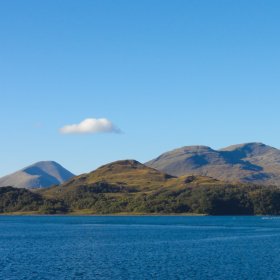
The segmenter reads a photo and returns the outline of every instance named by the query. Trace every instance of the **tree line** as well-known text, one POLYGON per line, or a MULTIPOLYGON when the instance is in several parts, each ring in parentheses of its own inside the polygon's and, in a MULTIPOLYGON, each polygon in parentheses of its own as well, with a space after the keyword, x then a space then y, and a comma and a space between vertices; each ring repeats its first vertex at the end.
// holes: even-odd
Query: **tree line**
POLYGON ((273 186, 267 187, 251 185, 246 185, 192 186, 180 189, 172 189, 165 188, 157 191, 149 192, 134 191, 121 187, 117 187, 103 182, 90 185, 81 186, 62 191, 53 197, 46 198, 43 192, 37 192, 9 187, 0 188, 0 213, 19 212, 34 212, 44 214, 63 214, 87 209, 94 214, 134 213, 151 214, 194 214, 217 215, 280 215, 280 188, 273 186))

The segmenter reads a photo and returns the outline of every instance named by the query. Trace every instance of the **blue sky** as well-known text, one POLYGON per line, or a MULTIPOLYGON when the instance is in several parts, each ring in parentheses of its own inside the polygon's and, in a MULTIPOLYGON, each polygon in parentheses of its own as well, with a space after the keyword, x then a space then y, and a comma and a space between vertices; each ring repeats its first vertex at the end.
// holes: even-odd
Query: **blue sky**
POLYGON ((258 141, 280 148, 279 119, 280 89, 280 39, 279 35, 280 21, 279 13, 280 5, 279 0, 168 0, 143 0, 139 1, 123 0, 89 0, 75 1, 67 0, 29 1, 14 0, 0 2, 0 94, 1 100, 0 119, 1 135, 0 156, 0 177, 39 160, 55 160, 76 174, 90 171, 102 164, 119 159, 133 158, 143 162, 151 159, 168 150, 186 145, 205 145, 218 148, 238 143, 258 141), (105 118, 113 123, 122 133, 63 134, 59 131, 64 125, 77 124, 87 118, 105 118))

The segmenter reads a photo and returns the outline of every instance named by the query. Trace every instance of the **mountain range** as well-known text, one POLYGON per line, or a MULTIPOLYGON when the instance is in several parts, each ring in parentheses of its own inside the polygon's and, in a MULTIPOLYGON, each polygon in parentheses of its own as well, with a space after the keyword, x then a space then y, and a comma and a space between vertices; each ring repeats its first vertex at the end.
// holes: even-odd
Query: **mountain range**
POLYGON ((9 186, 0 188, 0 213, 55 214, 69 213, 74 214, 171 214, 177 213, 188 214, 229 215, 280 215, 280 188, 275 186, 264 186, 239 182, 235 184, 221 181, 211 177, 195 175, 185 175, 178 177, 164 173, 134 160, 122 160, 105 165, 89 173, 73 177, 61 184, 47 188, 39 188, 30 190, 23 188, 16 188, 9 186))
POLYGON ((154 168, 158 170, 174 176, 191 175, 209 176, 226 182, 236 183, 240 182, 247 183, 252 183, 266 185, 280 185, 280 150, 261 143, 247 143, 245 144, 235 145, 225 148, 219 150, 215 150, 206 146, 188 146, 173 150, 163 154, 158 157, 157 158, 146 163, 147 166, 154 168))
POLYGON ((71 185, 82 184, 86 177, 86 182, 90 183, 102 180, 110 181, 110 183, 124 183, 122 179, 128 180, 125 183, 131 186, 140 185, 144 188, 149 188, 150 184, 161 186, 163 181, 166 180, 167 176, 173 177, 190 176, 198 176, 211 177, 217 180, 227 183, 250 183, 264 185, 273 185, 280 186, 280 150, 261 143, 247 143, 216 150, 206 146, 187 146, 164 153, 155 159, 150 161, 145 164, 148 169, 136 161, 132 160, 120 161, 116 163, 108 164, 86 175, 76 176, 54 161, 44 161, 36 163, 4 177, 0 178, 0 187, 8 186, 31 189, 36 188, 47 188, 53 185, 60 185, 66 182, 71 185), (153 179, 149 181, 152 176, 153 179))
POLYGON ((18 188, 25 188, 29 189, 38 188, 45 188, 49 187, 53 185, 58 185, 68 180, 74 176, 71 172, 66 169, 56 162, 52 161, 41 161, 29 166, 22 169, 14 173, 1 178, 0 179, 0 187, 8 186, 12 186, 18 188))
POLYGON ((0 213, 71 214, 127 214, 171 214, 175 213, 190 214, 223 215, 280 215, 280 209, 280 151, 261 143, 248 143, 216 150, 203 146, 188 146, 168 152, 149 162, 145 165, 135 160, 122 160, 107 164, 89 173, 75 176, 56 162, 40 162, 0 179, 0 209, 0 213))

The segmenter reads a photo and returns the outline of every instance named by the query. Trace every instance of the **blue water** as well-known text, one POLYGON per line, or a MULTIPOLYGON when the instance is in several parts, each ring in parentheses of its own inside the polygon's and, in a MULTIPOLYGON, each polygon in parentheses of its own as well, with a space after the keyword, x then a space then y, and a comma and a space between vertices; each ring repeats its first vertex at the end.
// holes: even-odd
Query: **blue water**
POLYGON ((244 217, 68 217, 12 217, 0 216, 0 280, 63 279, 163 279, 231 279, 280 279, 280 218, 244 217))

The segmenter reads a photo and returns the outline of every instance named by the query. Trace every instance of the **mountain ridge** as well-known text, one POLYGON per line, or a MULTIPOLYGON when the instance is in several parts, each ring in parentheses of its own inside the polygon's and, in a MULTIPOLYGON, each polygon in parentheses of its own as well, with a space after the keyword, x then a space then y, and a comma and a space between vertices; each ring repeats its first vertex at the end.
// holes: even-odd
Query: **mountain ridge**
POLYGON ((147 166, 154 168, 158 170, 174 176, 191 175, 209 176, 227 182, 233 182, 254 183, 268 185, 280 185, 280 150, 261 143, 251 142, 249 143, 239 144, 216 150, 206 146, 186 146, 169 151, 146 163, 147 166))
POLYGON ((10 213, 14 214, 21 213, 46 214, 119 214, 123 215, 154 214, 182 214, 217 215, 280 215, 280 188, 272 186, 265 187, 252 184, 229 184, 210 177, 196 176, 187 176, 177 177, 171 176, 133 160, 125 160, 107 164, 89 173, 76 176, 60 185, 42 189, 31 190, 8 187, 0 188, 0 213, 10 213))

